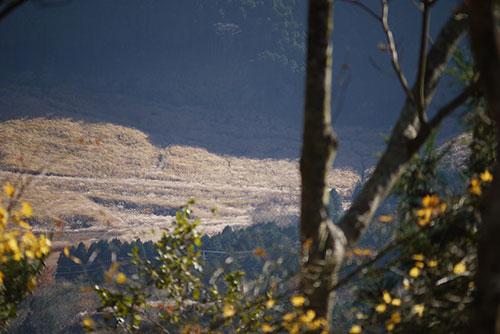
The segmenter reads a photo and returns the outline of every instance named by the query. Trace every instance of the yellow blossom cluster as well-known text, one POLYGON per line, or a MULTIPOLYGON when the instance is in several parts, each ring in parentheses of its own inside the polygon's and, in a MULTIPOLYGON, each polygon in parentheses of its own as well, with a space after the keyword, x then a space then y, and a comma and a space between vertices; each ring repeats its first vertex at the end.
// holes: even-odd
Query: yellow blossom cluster
POLYGON ((487 170, 485 171, 479 175, 479 179, 475 178, 471 179, 469 188, 469 192, 474 195, 481 195, 482 191, 480 180, 484 183, 488 183, 493 181, 493 177, 491 173, 487 170))
MULTIPOLYGON (((382 291, 382 302, 375 307, 375 311, 378 313, 383 313, 387 311, 392 311, 390 316, 386 323, 386 330, 390 333, 392 332, 397 324, 401 322, 401 312, 398 308, 402 305, 402 300, 399 298, 393 298, 388 291, 382 291)), ((417 304, 413 306, 412 312, 422 318, 425 308, 423 304, 417 304)), ((359 324, 355 324, 350 328, 349 334, 358 334, 363 332, 362 328, 359 324)), ((367 316, 359 312, 355 315, 357 319, 366 319, 367 316)))
MULTIPOLYGON (((383 291, 382 298, 384 302, 376 306, 375 309, 376 312, 381 313, 385 312, 388 308, 388 306, 399 307, 402 303, 401 299, 397 298, 393 298, 388 291, 383 291)), ((393 330, 396 324, 401 321, 401 312, 396 310, 392 313, 390 318, 386 324, 386 328, 389 332, 393 330)))
POLYGON ((347 256, 350 257, 354 255, 361 256, 368 256, 372 254, 374 252, 370 249, 354 248, 353 250, 349 250, 347 253, 347 256))
MULTIPOLYGON (((23 259, 41 259, 50 253, 51 246, 51 242, 44 234, 37 238, 31 231, 31 226, 24 220, 32 217, 33 211, 29 203, 23 202, 20 205, 20 209, 15 210, 16 197, 14 198, 16 190, 11 184, 7 184, 3 188, 6 198, 0 197, 0 263, 4 264, 11 260, 20 261, 23 259)), ((3 283, 4 273, 0 272, 0 283, 3 283)))
POLYGON ((415 260, 415 266, 410 269, 409 274, 411 277, 416 278, 420 275, 420 272, 425 266, 427 263, 427 266, 432 268, 437 266, 439 261, 432 259, 425 261, 425 258, 423 254, 414 254, 412 257, 413 260, 415 260))
MULTIPOLYGON (((325 318, 317 317, 315 311, 311 309, 307 310, 303 308, 306 301, 305 297, 298 295, 291 297, 290 301, 296 309, 292 312, 288 313, 283 316, 282 327, 286 329, 291 334, 296 334, 305 331, 317 330, 322 329, 321 334, 327 334, 327 322, 325 318)), ((273 327, 263 325, 261 329, 265 332, 270 332, 273 327)))
POLYGON ((433 217, 440 213, 444 212, 446 209, 446 203, 440 203, 440 198, 436 195, 427 195, 422 198, 422 202, 423 208, 416 211, 416 214, 419 218, 418 225, 422 227, 426 226, 431 221, 433 217))

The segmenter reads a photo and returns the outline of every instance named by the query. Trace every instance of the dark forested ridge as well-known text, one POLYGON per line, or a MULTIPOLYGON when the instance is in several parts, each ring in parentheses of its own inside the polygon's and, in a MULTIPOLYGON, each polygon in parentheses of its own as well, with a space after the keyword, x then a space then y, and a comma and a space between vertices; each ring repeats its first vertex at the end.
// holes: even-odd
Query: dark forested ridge
POLYGON ((76 84, 97 92, 116 92, 127 95, 136 95, 152 100, 165 101, 178 105, 202 105, 208 108, 231 108, 244 106, 253 110, 274 108, 276 112, 286 113, 294 104, 296 111, 300 110, 302 90, 301 85, 304 62, 305 36, 305 1, 288 0, 258 1, 249 0, 227 1, 186 0, 177 1, 73 1, 67 6, 42 10, 33 4, 27 6, 0 25, 0 29, 9 33, 1 40, 3 52, 1 58, 1 70, 9 75, 3 77, 22 84, 50 87, 57 86, 62 82, 76 84), (32 25, 36 25, 41 29, 31 30, 32 25))
MULTIPOLYGON (((241 230, 234 230, 228 226, 220 233, 213 236, 203 236, 200 249, 203 262, 203 274, 207 281, 217 269, 224 268, 228 271, 241 270, 245 271, 249 279, 253 278, 260 273, 266 259, 276 260, 281 256, 284 260, 283 266, 288 270, 295 272, 298 266, 297 257, 292 251, 297 248, 298 238, 296 225, 280 226, 275 223, 260 223, 241 230), (255 252, 256 249, 262 249, 266 255, 255 252), (229 257, 233 258, 230 264, 226 263, 229 257)), ((62 253, 60 254, 55 275, 56 279, 83 282, 94 282, 99 283, 104 281, 106 272, 115 260, 120 264, 120 270, 129 275, 136 273, 136 267, 131 264, 133 249, 136 247, 140 258, 154 262, 157 255, 154 242, 143 242, 139 240, 131 242, 123 242, 117 239, 110 240, 102 240, 91 244, 87 247, 82 243, 69 249, 70 257, 62 253), (73 256, 78 258, 82 263, 76 263, 70 258, 73 256)))

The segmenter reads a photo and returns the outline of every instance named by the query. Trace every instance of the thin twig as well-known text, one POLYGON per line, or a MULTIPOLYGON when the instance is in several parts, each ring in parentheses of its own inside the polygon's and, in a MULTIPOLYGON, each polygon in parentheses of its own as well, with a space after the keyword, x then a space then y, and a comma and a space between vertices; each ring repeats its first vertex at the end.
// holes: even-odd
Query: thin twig
POLYGON ((478 76, 473 82, 473 83, 466 88, 456 97, 446 105, 439 110, 432 120, 428 124, 430 129, 437 127, 443 119, 449 115, 453 111, 465 102, 472 94, 477 88, 478 76))
POLYGON ((478 85, 479 76, 477 74, 471 84, 467 87, 457 96, 451 101, 440 109, 438 111, 431 121, 427 122, 427 126, 421 128, 421 130, 418 135, 414 140, 414 145, 418 145, 425 140, 428 136, 429 132, 438 127, 444 118, 445 118, 456 109, 462 105, 476 90, 478 85))
POLYGON ((383 8, 383 14, 381 20, 382 25, 387 37, 389 50, 391 54, 391 59, 393 67, 397 74, 401 84, 407 95, 409 99, 414 101, 414 97, 408 85, 407 79, 406 79, 399 63, 398 54, 394 40, 392 32, 388 24, 388 8, 389 8, 387 0, 381 0, 383 8))
POLYGON ((370 15, 376 19, 377 21, 381 21, 382 19, 379 15, 365 4, 356 0, 340 0, 346 2, 351 3, 359 7, 365 11, 370 15))
POLYGON ((4 19, 5 17, 15 9, 28 1, 26 0, 14 0, 9 2, 8 3, 8 4, 3 7, 0 11, 0 20, 4 19))
POLYGON ((32 3, 40 7, 41 8, 47 8, 60 7, 68 5, 73 0, 32 0, 32 3))
POLYGON ((426 124, 425 113, 425 94, 424 87, 427 58, 427 50, 428 40, 430 21, 430 9, 431 3, 427 0, 423 0, 423 6, 422 27, 420 48, 419 61, 418 73, 417 80, 417 95, 418 117, 421 124, 426 124))
POLYGON ((333 291, 337 289, 351 281, 357 275, 368 267, 379 261, 383 257, 388 253, 400 245, 405 243, 415 238, 427 230, 428 226, 420 229, 406 237, 399 239, 394 240, 388 244, 385 248, 376 253, 375 255, 365 262, 361 264, 355 269, 347 274, 338 281, 334 286, 330 288, 330 291, 333 291))
POLYGON ((332 94, 332 101, 335 101, 337 97, 337 92, 340 91, 339 99, 336 107, 331 116, 331 122, 333 125, 341 112, 343 107, 348 85, 349 85, 351 78, 351 74, 349 62, 349 52, 346 52, 342 67, 336 81, 336 86, 332 94), (345 79, 342 77, 347 76, 345 79))
POLYGON ((348 87, 352 77, 351 72, 349 71, 343 85, 341 85, 341 91, 338 103, 336 108, 333 114, 332 115, 331 120, 332 124, 334 124, 341 113, 342 112, 348 87))

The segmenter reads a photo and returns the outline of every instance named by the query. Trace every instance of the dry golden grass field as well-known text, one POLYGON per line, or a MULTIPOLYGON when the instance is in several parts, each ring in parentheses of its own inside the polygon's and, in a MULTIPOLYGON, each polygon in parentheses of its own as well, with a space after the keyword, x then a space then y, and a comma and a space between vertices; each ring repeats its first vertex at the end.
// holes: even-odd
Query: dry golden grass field
MULTIPOLYGON (((137 130, 107 123, 87 123, 63 119, 34 118, 13 120, 0 123, 0 178, 3 183, 10 182, 14 184, 19 177, 32 178, 33 182, 23 194, 24 198, 32 203, 35 213, 34 222, 38 230, 64 230, 59 239, 72 242, 110 237, 150 239, 152 227, 157 230, 168 226, 177 208, 192 198, 196 198, 195 215, 201 218, 201 231, 211 234, 219 231, 225 226, 242 227, 256 222, 274 220, 283 223, 295 222, 299 213, 300 180, 297 160, 257 159, 217 155, 200 148, 181 146, 170 146, 163 148, 152 145, 145 134, 137 130)), ((337 189, 346 206, 355 186, 361 179, 359 174, 349 169, 332 169, 329 178, 329 185, 337 189)))

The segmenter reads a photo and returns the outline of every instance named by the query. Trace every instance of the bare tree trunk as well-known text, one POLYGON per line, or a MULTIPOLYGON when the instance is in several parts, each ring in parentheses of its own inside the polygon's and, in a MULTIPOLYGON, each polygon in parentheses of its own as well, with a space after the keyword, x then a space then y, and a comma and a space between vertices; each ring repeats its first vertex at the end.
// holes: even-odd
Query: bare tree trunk
POLYGON ((394 128, 386 151, 378 163, 374 173, 363 188, 350 209, 338 225, 334 225, 327 217, 328 192, 326 178, 336 152, 337 140, 330 123, 331 57, 332 48, 330 42, 333 23, 333 0, 309 0, 309 8, 305 116, 301 165, 302 187, 301 220, 301 236, 303 260, 300 281, 300 291, 308 300, 306 307, 315 311, 318 317, 325 317, 330 325, 333 307, 333 289, 338 279, 338 273, 347 247, 354 245, 371 222, 375 211, 403 172, 411 158, 426 140, 432 131, 448 113, 466 100, 469 91, 462 93, 448 105, 441 109, 436 117, 426 124, 420 124, 424 120, 420 115, 430 102, 448 61, 466 29, 466 21, 453 16, 445 25, 426 58, 425 74, 423 82, 417 82, 412 91, 414 97, 423 91, 424 106, 417 106, 414 100, 409 97, 394 128))
POLYGON ((333 161, 337 147, 337 139, 331 127, 331 118, 330 111, 332 51, 331 40, 331 35, 333 23, 333 0, 309 0, 307 65, 306 82, 305 114, 301 163, 302 189, 301 220, 301 241, 304 246, 303 251, 305 262, 301 270, 300 291, 307 297, 308 303, 307 307, 315 311, 318 317, 328 317, 331 313, 331 307, 328 296, 337 276, 335 271, 323 271, 325 265, 330 265, 337 268, 343 257, 345 243, 342 233, 334 233, 338 228, 328 219, 327 208, 329 200, 329 195, 327 187, 327 175, 333 161), (338 251, 327 251, 326 241, 333 235, 339 236, 335 243, 338 251))
MULTIPOLYGON (((474 333, 500 333, 500 220, 500 166, 498 162, 500 155, 500 145, 497 145, 497 161, 493 175, 495 180, 485 195, 485 202, 481 212, 482 220, 478 253, 479 267, 476 279, 477 293, 470 331, 474 333)), ((497 142, 500 142, 500 35, 494 12, 498 7, 497 2, 493 0, 477 0, 468 2, 471 45, 480 74, 480 82, 482 90, 488 102, 488 111, 496 123, 497 135, 497 142)))

